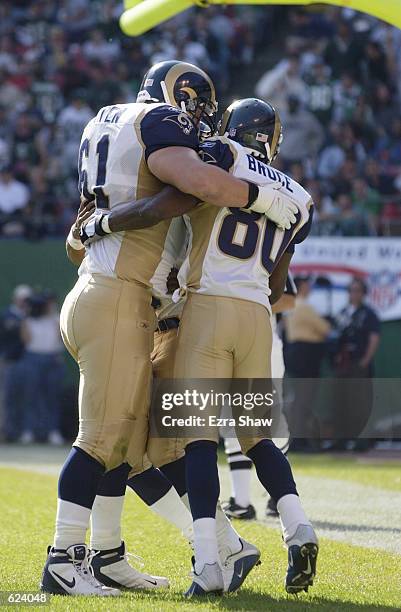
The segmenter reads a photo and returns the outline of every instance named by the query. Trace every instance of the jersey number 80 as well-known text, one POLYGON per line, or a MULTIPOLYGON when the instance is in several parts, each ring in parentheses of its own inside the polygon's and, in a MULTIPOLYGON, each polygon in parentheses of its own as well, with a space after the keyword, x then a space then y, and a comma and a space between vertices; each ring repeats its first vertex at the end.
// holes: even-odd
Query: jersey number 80
MULTIPOLYGON (((261 227, 258 221, 264 214, 253 212, 247 212, 237 208, 230 208, 230 213, 225 216, 221 226, 217 241, 219 249, 224 253, 232 257, 243 260, 250 259, 254 254, 258 244, 261 227), (239 225, 245 226, 243 237, 240 243, 233 240, 237 234, 239 225)), ((261 255, 261 262, 263 266, 270 275, 273 271, 276 263, 279 258, 287 247, 292 237, 293 228, 284 231, 277 228, 277 226, 266 218, 262 240, 261 255)))

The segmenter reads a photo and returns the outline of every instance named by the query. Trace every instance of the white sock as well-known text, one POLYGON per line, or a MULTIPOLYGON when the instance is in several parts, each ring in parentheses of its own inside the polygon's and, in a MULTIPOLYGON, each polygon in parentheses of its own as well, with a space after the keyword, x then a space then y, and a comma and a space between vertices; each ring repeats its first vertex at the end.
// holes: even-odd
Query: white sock
POLYGON ((222 558, 225 558, 229 555, 238 552, 242 547, 239 535, 234 528, 231 522, 222 509, 219 501, 216 508, 216 530, 219 552, 222 558))
POLYGON ((192 515, 174 487, 171 487, 169 491, 160 499, 149 507, 153 511, 164 519, 177 527, 188 541, 193 541, 193 528, 192 515))
POLYGON ((284 541, 287 542, 295 533, 299 525, 311 525, 311 524, 302 507, 299 497, 294 494, 289 494, 280 498, 277 504, 277 508, 279 513, 284 541))
POLYGON ((217 546, 216 527, 216 519, 207 517, 195 520, 193 524, 194 534, 195 571, 199 574, 202 570, 205 564, 213 564, 217 562, 219 563, 219 558, 217 546))
POLYGON ((72 545, 85 543, 86 539, 86 534, 89 524, 91 510, 87 508, 65 500, 58 499, 57 505, 56 524, 56 528, 54 540, 54 547, 60 549, 65 549, 72 545))
POLYGON ((232 488, 232 496, 235 500, 236 504, 243 507, 246 507, 250 505, 250 493, 251 473, 251 469, 231 469, 230 471, 232 488))
POLYGON ((97 495, 92 509, 91 520, 91 538, 90 542, 91 548, 98 550, 107 550, 119 547, 121 544, 121 519, 124 501, 124 496, 103 496, 97 495))

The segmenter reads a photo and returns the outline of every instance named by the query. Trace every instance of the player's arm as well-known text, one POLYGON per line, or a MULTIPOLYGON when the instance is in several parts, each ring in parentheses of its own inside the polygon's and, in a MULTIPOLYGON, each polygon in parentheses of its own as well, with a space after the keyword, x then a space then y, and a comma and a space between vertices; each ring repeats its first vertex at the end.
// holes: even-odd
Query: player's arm
MULTIPOLYGON (((292 239, 286 250, 283 254, 269 279, 269 286, 271 290, 270 301, 271 305, 276 304, 283 294, 288 280, 290 290, 293 283, 292 278, 289 272, 289 267, 292 256, 295 250, 295 245, 299 244, 305 240, 309 234, 313 218, 314 208, 312 199, 308 205, 309 213, 309 217, 307 221, 295 235, 292 239)), ((292 289, 289 293, 295 293, 296 289, 292 289)))
POLYGON ((269 285, 271 292, 269 299, 271 305, 277 304, 282 297, 285 289, 289 268, 290 262, 292 257, 292 253, 287 251, 283 253, 283 254, 269 279, 269 285))
POLYGON ((197 197, 183 193, 174 187, 166 186, 163 190, 153 197, 144 198, 135 202, 131 202, 115 207, 108 216, 108 221, 111 232, 117 232, 127 230, 138 229, 151 226, 156 224, 163 220, 180 216, 194 208, 199 201, 197 197))
POLYGON ((192 194, 200 201, 206 201, 220 207, 244 207, 252 203, 252 195, 257 197, 257 191, 250 192, 253 188, 245 181, 236 178, 212 164, 207 164, 200 159, 196 151, 188 148, 176 146, 157 150, 148 157, 148 166, 151 172, 163 182, 174 186, 184 193, 192 194))
POLYGON ((172 186, 167 186, 156 195, 116 206, 110 212, 104 211, 98 211, 81 227, 80 238, 83 245, 87 246, 92 243, 111 233, 129 230, 141 229, 155 225, 161 221, 183 215, 194 207, 199 201, 196 197, 182 193, 172 186))

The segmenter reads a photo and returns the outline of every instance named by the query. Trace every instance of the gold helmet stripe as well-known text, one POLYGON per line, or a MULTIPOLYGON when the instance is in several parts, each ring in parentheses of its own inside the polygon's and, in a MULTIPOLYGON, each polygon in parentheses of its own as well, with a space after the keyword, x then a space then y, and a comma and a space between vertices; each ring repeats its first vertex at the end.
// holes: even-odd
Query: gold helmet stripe
POLYGON ((235 100, 227 107, 222 116, 220 125, 219 132, 220 135, 224 135, 226 133, 227 129, 227 125, 232 112, 238 104, 240 104, 241 100, 235 100))
MULTIPOLYGON (((211 100, 214 104, 216 101, 215 88, 211 79, 205 72, 194 65, 184 62, 180 62, 171 67, 169 71, 167 72, 164 80, 170 102, 178 107, 178 103, 175 98, 174 93, 174 87, 176 82, 179 78, 181 76, 187 72, 194 72, 202 76, 209 84, 211 92, 211 100)), ((187 88, 182 89, 188 93, 187 88)))
POLYGON ((224 112, 221 121, 219 130, 219 134, 220 136, 224 136, 231 112, 229 106, 224 112))
POLYGON ((275 111, 275 124, 274 131, 270 148, 271 153, 271 158, 272 160, 274 156, 277 148, 280 136, 281 130, 281 121, 278 113, 276 109, 275 111))

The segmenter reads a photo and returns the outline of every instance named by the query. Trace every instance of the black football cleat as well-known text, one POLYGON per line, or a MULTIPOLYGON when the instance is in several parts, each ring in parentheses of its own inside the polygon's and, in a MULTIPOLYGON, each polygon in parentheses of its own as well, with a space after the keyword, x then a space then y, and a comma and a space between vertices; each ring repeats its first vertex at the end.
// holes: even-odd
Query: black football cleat
POLYGON ((223 505, 223 509, 225 513, 230 519, 247 520, 252 520, 256 518, 256 512, 254 506, 251 504, 245 507, 238 505, 233 497, 230 497, 229 502, 227 502, 223 505))
POLYGON ((309 586, 312 586, 316 573, 316 567, 318 552, 318 543, 316 535, 313 529, 310 525, 299 525, 296 532, 292 538, 286 543, 288 547, 288 567, 285 582, 285 588, 288 593, 292 594, 296 594, 302 591, 308 592, 309 586))

